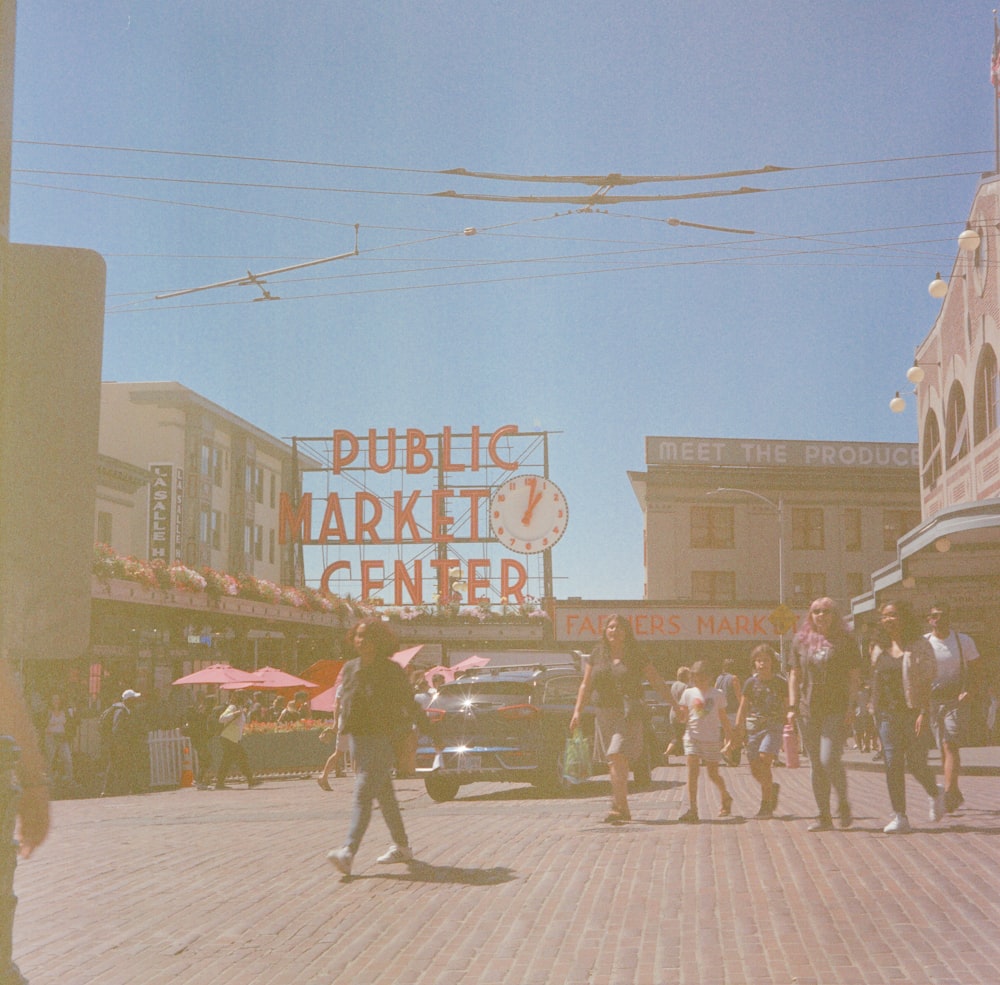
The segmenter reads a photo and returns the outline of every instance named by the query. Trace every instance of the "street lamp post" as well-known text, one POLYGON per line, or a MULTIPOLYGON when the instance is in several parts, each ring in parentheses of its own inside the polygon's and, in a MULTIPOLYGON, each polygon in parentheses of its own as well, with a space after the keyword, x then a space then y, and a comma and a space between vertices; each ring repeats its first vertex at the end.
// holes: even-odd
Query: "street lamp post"
MULTIPOLYGON (((755 498, 763 502, 776 512, 778 527, 778 583, 779 608, 783 609, 785 600, 784 591, 784 506, 783 497, 779 496, 777 502, 762 494, 750 489, 726 487, 720 487, 706 494, 711 495, 726 493, 747 495, 755 498)), ((782 670, 786 669, 784 633, 779 633, 779 639, 782 670)))

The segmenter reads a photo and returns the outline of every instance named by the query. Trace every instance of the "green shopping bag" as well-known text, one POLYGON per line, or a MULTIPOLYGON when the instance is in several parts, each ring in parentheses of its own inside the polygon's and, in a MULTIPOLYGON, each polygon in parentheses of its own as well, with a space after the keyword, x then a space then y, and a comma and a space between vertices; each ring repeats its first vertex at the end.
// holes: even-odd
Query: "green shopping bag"
POLYGON ((590 778, 592 774, 592 758, 590 741, 580 729, 576 729, 566 743, 563 760, 563 778, 570 783, 580 783, 590 778))

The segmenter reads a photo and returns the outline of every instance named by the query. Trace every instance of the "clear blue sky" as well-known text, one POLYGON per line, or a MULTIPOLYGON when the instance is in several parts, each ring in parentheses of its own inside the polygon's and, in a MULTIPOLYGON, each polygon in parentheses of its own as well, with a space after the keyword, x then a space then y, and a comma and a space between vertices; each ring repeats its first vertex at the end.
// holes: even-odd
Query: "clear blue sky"
POLYGON ((553 554, 558 597, 641 598, 643 519, 625 473, 643 468, 645 435, 916 441, 914 409, 894 416, 886 406, 940 307, 925 291, 936 270, 949 271, 980 172, 993 170, 992 6, 978 2, 592 2, 276 3, 22 0, 18 12, 11 233, 15 241, 92 247, 108 259, 104 379, 179 381, 268 431, 283 436, 350 430, 517 425, 552 430, 551 471, 571 502, 570 529, 553 554), (609 205, 582 215, 574 204, 443 199, 433 192, 512 196, 585 195, 588 185, 499 181, 433 173, 452 168, 526 175, 699 175, 767 166, 790 168, 773 174, 629 186, 620 195, 683 195, 753 186, 760 194, 609 205), (256 289, 239 286, 160 302, 153 295, 352 250, 359 223, 361 256, 271 280, 282 301, 255 304, 256 289), (671 225, 669 219, 755 231, 752 236, 671 225))

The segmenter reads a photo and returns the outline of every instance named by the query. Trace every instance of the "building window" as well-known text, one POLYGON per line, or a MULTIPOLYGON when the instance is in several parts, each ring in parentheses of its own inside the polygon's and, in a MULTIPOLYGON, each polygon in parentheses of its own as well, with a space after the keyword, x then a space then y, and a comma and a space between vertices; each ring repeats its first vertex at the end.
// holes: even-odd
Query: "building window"
POLYGON ((264 469, 261 467, 255 467, 254 472, 254 498, 257 503, 263 504, 264 490, 264 469))
POLYGON ((1000 379, 998 375, 997 359, 992 347, 986 344, 981 351, 976 372, 974 391, 974 443, 979 444, 997 428, 1000 403, 1000 379))
POLYGON ((856 552, 862 550, 862 510, 855 508, 847 508, 844 512, 845 542, 845 551, 856 552))
POLYGON ((220 489, 223 485, 223 467, 224 457, 222 449, 218 448, 213 448, 212 465, 212 470, 213 484, 220 489))
POLYGON ((258 562, 263 560, 263 525, 256 525, 254 529, 254 557, 258 562))
POLYGON ((213 549, 221 549, 222 535, 223 515, 221 511, 213 509, 211 523, 211 545, 213 549))
POLYGON ((734 508, 725 506, 698 506, 691 507, 691 548, 734 548, 734 508))
POLYGON ((933 489, 943 472, 940 432, 937 416, 934 411, 929 411, 925 420, 922 445, 922 480, 924 488, 933 489))
POLYGON ((207 476, 211 474, 212 450, 212 446, 206 442, 201 445, 200 475, 207 476))
POLYGON ((792 513, 792 519, 793 549, 804 550, 823 550, 825 541, 824 534, 824 512, 822 508, 793 508, 792 513))
POLYGON ((97 541, 102 544, 110 545, 112 540, 112 534, 113 520, 111 512, 102 511, 98 511, 96 537, 97 541))
POLYGON ((965 456, 969 450, 969 431, 964 392, 960 384, 956 382, 952 386, 949 396, 945 418, 946 432, 946 460, 949 467, 965 456))
POLYGON ((806 572, 800 572, 793 575, 794 595, 803 602, 810 602, 815 599, 825 597, 827 593, 826 582, 826 575, 822 573, 806 572))
POLYGON ((276 508, 276 475, 273 473, 270 474, 270 485, 269 504, 271 509, 276 508))
POLYGON ((692 597, 694 601, 705 603, 732 603, 735 599, 735 573, 731 571, 691 571, 692 597))
POLYGON ((919 511, 909 510, 886 510, 883 514, 883 550, 894 552, 897 550, 897 542, 902 536, 921 522, 921 515, 919 511))
POLYGON ((199 542, 202 544, 209 544, 211 535, 211 511, 209 507, 203 506, 200 511, 199 518, 199 542))
POLYGON ((275 563, 276 541, 276 536, 275 531, 273 528, 269 530, 269 546, 268 551, 269 563, 273 565, 275 563))
POLYGON ((244 525, 244 541, 243 550, 246 555, 251 555, 253 552, 253 544, 254 530, 252 522, 246 522, 244 525))

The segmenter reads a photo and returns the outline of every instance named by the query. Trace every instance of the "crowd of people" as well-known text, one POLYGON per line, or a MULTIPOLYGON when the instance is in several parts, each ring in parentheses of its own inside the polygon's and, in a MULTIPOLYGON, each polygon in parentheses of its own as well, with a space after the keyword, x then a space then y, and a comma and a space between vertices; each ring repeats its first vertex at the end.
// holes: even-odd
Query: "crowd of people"
POLYGON ((612 615, 586 664, 570 728, 575 729, 589 700, 596 708, 593 759, 608 766, 613 797, 606 821, 619 824, 630 819, 626 797, 628 773, 641 754, 641 705, 644 680, 661 693, 670 710, 672 737, 662 756, 685 755, 688 805, 678 820, 685 823, 699 822, 698 786, 702 767, 719 794, 719 817, 730 817, 734 805, 719 766, 737 766, 743 750, 761 793, 757 818, 773 818, 781 789, 772 772, 790 740, 789 758, 800 753, 807 759, 817 813, 807 830, 818 832, 851 827, 854 819, 842 755, 849 741, 884 761, 891 817, 883 830, 889 834, 909 832, 905 778, 908 772, 927 793, 927 819, 937 821, 962 806, 960 750, 970 739, 973 704, 994 696, 974 639, 952 629, 948 604, 932 604, 923 626, 904 601, 887 600, 880 605, 878 621, 864 641, 854 638, 832 598, 815 599, 793 637, 786 669, 770 645, 757 645, 750 654, 754 673, 741 682, 733 661, 727 660, 717 677, 706 660, 678 669, 675 682, 667 685, 639 650, 627 619, 612 615), (934 745, 940 750, 944 783, 939 785, 927 757, 934 745))

